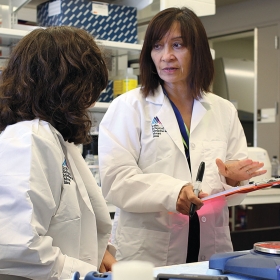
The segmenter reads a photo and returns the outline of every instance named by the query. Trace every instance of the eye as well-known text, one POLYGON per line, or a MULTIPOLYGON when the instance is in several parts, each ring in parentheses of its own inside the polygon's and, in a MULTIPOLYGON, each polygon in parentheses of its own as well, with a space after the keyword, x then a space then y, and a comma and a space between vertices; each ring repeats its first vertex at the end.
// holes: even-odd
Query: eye
POLYGON ((183 46, 181 42, 174 42, 173 45, 174 48, 181 48, 183 46))
POLYGON ((161 45, 159 43, 155 43, 153 47, 153 49, 157 50, 161 48, 161 45))

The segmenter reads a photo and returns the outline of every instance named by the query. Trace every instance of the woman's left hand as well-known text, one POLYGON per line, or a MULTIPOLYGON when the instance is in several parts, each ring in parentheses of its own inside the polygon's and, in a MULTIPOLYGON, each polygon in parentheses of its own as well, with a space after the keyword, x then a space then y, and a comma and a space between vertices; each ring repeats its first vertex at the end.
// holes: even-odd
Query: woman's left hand
POLYGON ((113 255, 107 250, 106 250, 101 264, 99 270, 99 272, 103 273, 106 272, 112 271, 112 265, 117 262, 113 255))
POLYGON ((250 179, 253 177, 261 175, 266 173, 268 171, 266 170, 258 170, 264 166, 263 162, 254 161, 250 159, 246 159, 238 161, 228 161, 224 163, 221 159, 216 159, 216 163, 218 167, 219 171, 220 174, 229 179, 233 180, 237 182, 250 179))

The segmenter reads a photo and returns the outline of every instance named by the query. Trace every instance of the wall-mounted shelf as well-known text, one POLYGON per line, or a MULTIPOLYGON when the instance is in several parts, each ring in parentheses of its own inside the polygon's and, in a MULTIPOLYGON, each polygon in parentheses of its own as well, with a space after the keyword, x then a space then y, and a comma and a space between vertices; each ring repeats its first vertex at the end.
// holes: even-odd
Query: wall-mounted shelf
MULTIPOLYGON (((114 57, 127 55, 129 57, 139 56, 142 47, 143 46, 139 44, 135 44, 120 42, 101 40, 96 40, 97 44, 108 54, 114 57)), ((29 26, 25 28, 29 30, 14 29, 6 28, 0 28, 0 36, 1 46, 9 47, 15 44, 23 37, 36 28, 40 28, 35 26, 29 26)), ((109 106, 109 103, 101 102, 97 102, 94 108, 90 109, 91 112, 105 113, 109 106)))
POLYGON ((249 193, 247 195, 241 204, 243 205, 260 204, 280 203, 280 188, 267 188, 249 193))
POLYGON ((96 112, 105 113, 108 108, 109 108, 110 103, 106 102, 96 102, 96 103, 94 107, 89 109, 90 112, 96 112))
MULTIPOLYGON (((112 52, 116 51, 126 53, 130 52, 139 54, 140 50, 141 52, 142 45, 138 44, 134 44, 122 42, 118 42, 102 40, 96 40, 96 41, 101 47, 104 46, 104 48, 111 50, 112 52)), ((10 28, 0 28, 0 38, 5 40, 5 41, 9 40, 13 42, 10 43, 15 43, 16 39, 17 41, 19 40, 26 35, 32 30, 41 27, 35 26, 26 26, 27 30, 16 29, 10 28)), ((7 45, 9 44, 4 44, 7 45)))

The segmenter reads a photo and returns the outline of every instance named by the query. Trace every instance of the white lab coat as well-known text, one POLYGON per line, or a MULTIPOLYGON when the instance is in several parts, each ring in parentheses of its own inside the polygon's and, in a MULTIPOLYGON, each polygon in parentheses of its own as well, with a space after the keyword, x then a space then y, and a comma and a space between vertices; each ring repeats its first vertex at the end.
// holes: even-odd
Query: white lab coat
POLYGON ((9 274, 22 276, 34 279, 69 279, 74 271, 79 271, 83 277, 87 272, 95 270, 99 267, 109 240, 111 228, 111 221, 106 204, 101 192, 78 149, 75 145, 64 141, 60 133, 52 127, 49 123, 36 119, 32 121, 24 121, 7 127, 0 135, 0 191, 1 195, 0 204, 0 274, 9 274))
MULTIPOLYGON (((176 212, 176 204, 179 193, 183 185, 194 181, 200 162, 205 160, 206 166, 201 190, 209 194, 217 193, 229 187, 225 182, 225 178, 220 176, 215 161, 216 157, 225 161, 243 159, 247 157, 247 148, 245 136, 237 115, 235 107, 228 101, 210 93, 203 96, 202 100, 194 101, 189 142, 192 176, 189 169, 184 150, 182 139, 175 115, 168 99, 159 87, 153 96, 143 97, 138 88, 120 96, 114 100, 103 118, 99 128, 99 159, 102 190, 106 200, 120 208, 115 232, 113 236, 117 251, 116 256, 117 260, 130 260, 134 259, 150 261, 159 266, 178 264, 186 262, 189 222, 189 217, 176 212)), ((213 253, 232 251, 229 226, 228 208, 225 201, 221 200, 203 207, 198 211, 200 222, 200 244, 199 261, 208 260, 213 253)))

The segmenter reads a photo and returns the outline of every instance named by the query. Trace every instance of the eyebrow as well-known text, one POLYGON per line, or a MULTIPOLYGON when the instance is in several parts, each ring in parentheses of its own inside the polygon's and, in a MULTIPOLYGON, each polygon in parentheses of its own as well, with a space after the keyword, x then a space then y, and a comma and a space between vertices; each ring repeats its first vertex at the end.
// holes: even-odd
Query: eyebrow
POLYGON ((182 39, 182 36, 179 36, 171 38, 172 40, 177 39, 182 39))
MULTIPOLYGON (((176 37, 172 37, 171 40, 182 39, 184 38, 182 36, 178 36, 176 37)), ((164 37, 155 41, 156 43, 161 41, 161 39, 162 41, 164 37)))

